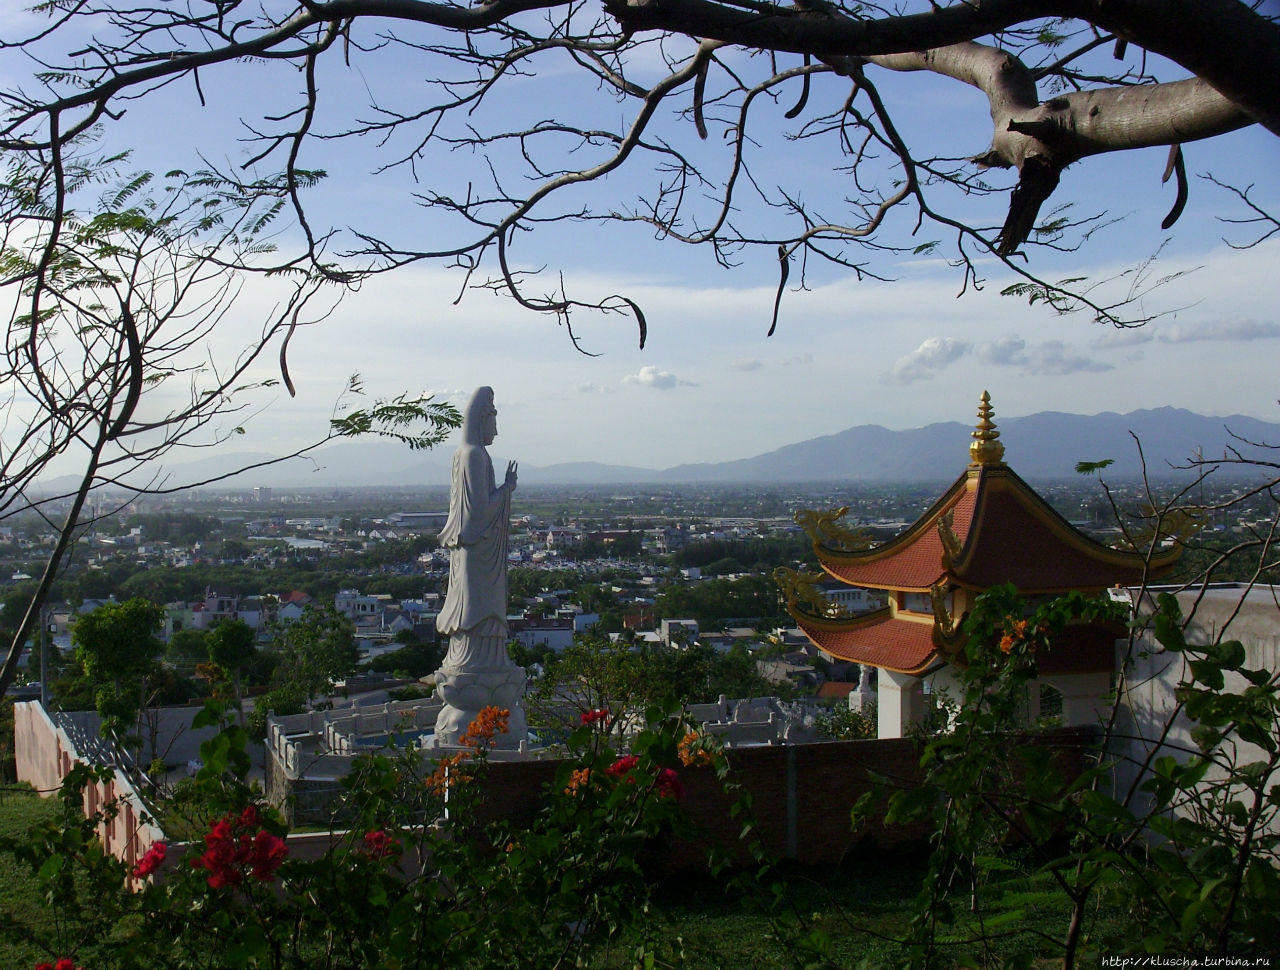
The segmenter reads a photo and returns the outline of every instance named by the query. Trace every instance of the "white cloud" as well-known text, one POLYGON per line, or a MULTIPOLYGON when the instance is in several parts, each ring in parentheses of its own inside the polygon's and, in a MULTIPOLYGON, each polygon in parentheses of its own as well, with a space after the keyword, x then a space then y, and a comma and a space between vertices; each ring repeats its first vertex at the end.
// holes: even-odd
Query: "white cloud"
POLYGON ((732 362, 729 367, 733 370, 743 372, 748 372, 761 369, 764 365, 759 359, 739 359, 732 362))
POLYGON ((1025 363, 1027 359, 1026 350, 1026 341, 1015 335, 1009 335, 995 340, 982 342, 977 345, 975 352, 979 359, 986 363, 1000 365, 1017 365, 1025 363))
POLYGON ((1113 365, 1093 359, 1068 348, 1062 341, 1055 340, 1042 343, 1032 348, 1022 363, 1034 374, 1059 376, 1085 372, 1095 372, 1113 370, 1113 365))
POLYGON ((643 367, 636 373, 625 376, 621 381, 625 384, 634 384, 661 390, 667 390, 680 386, 696 386, 690 382, 679 378, 669 371, 662 371, 651 365, 643 367))
POLYGON ((1009 335, 980 343, 975 347, 975 356, 986 365, 1016 367, 1030 374, 1045 376, 1059 376, 1088 371, 1104 371, 1113 369, 1113 365, 1096 360, 1068 347, 1062 340, 1052 340, 1029 346, 1024 339, 1016 335, 1009 335))
POLYGON ((1152 342, 1156 337, 1156 329, 1152 324, 1140 327, 1122 328, 1112 328, 1091 342, 1092 346, 1102 348, 1124 347, 1142 345, 1152 342))
POLYGON ((579 393, 590 394, 605 394, 612 393, 613 389, 593 381, 588 381, 577 384, 575 388, 579 393))
POLYGON ((779 360, 778 364, 785 367, 792 366, 806 366, 814 363, 814 355, 807 353, 801 355, 779 360))
POLYGON ((1249 320, 1221 321, 1200 323, 1187 325, 1177 324, 1161 327, 1157 333, 1157 338, 1164 343, 1177 343, 1201 341, 1231 341, 1244 342, 1262 339, 1271 339, 1280 337, 1280 323, 1249 320))
POLYGON ((883 378, 886 382, 906 384, 931 377, 968 353, 971 346, 969 342, 947 337, 930 337, 925 340, 913 351, 895 361, 890 370, 883 378))

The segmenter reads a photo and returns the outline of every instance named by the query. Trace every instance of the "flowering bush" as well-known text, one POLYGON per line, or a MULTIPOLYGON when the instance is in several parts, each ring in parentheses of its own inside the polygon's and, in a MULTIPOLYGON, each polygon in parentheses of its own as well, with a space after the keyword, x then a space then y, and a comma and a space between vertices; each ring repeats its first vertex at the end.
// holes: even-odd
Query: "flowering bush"
MULTIPOLYGON (((32 842, 28 862, 41 873, 73 932, 40 944, 44 953, 69 954, 49 970, 108 970, 119 967, 536 967, 573 966, 626 929, 640 944, 636 962, 667 961, 677 944, 647 926, 656 852, 668 839, 691 836, 684 812, 681 743, 691 732, 683 720, 655 710, 624 753, 610 747, 609 711, 585 719, 566 742, 572 757, 560 765, 535 817, 486 819, 483 805, 488 748, 507 727, 508 711, 486 708, 470 727, 461 750, 429 762, 415 749, 380 751, 357 760, 335 813, 345 824, 332 830, 317 859, 290 852, 284 821, 245 783, 247 735, 214 703, 202 717, 222 720, 222 731, 201 748, 204 765, 192 783, 206 820, 178 863, 182 847, 157 841, 132 868, 102 854, 95 831, 114 814, 114 806, 76 822, 71 812, 92 769, 75 770, 66 786, 67 820, 32 842)), ((708 751, 695 762, 726 770, 708 751)))
POLYGON ((358 846, 358 850, 375 859, 384 859, 398 855, 401 849, 401 843, 381 829, 367 832, 363 837, 362 844, 358 846))
POLYGON ((227 815, 217 821, 204 839, 207 848, 203 854, 192 862, 193 867, 208 871, 207 884, 214 889, 239 887, 247 874, 259 882, 270 883, 288 853, 284 840, 260 828, 257 807, 248 804, 238 816, 227 815))
POLYGON ((132 871, 133 877, 139 879, 151 876, 163 863, 167 854, 167 846, 165 842, 155 842, 147 851, 132 871))

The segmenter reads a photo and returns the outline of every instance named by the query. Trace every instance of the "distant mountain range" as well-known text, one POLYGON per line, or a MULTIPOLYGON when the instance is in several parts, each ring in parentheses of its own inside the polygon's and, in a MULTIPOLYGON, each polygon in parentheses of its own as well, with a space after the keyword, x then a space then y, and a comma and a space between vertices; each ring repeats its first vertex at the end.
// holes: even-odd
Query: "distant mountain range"
MULTIPOLYGON (((519 479, 526 484, 632 484, 809 482, 847 480, 873 482, 948 481, 967 465, 971 426, 949 421, 900 432, 869 424, 793 444, 753 457, 718 463, 686 464, 660 470, 589 462, 564 463, 540 467, 522 459, 519 479)), ((1242 445, 1240 439, 1280 444, 1280 425, 1244 416, 1207 417, 1185 410, 1166 407, 1119 414, 1110 412, 1089 416, 1047 412, 997 421, 1009 465, 1025 479, 1045 481, 1072 479, 1077 461, 1113 460, 1104 477, 1114 481, 1137 478, 1141 471, 1135 436, 1141 441, 1149 475, 1160 479, 1182 474, 1175 469, 1197 454, 1212 459, 1234 444, 1254 456, 1262 453, 1242 445)), ((448 485, 450 457, 448 446, 425 456, 382 442, 345 442, 316 452, 313 460, 296 459, 240 474, 222 484, 232 487, 305 488, 448 485)), ((170 482, 197 481, 270 459, 270 455, 239 453, 171 467, 170 482)))

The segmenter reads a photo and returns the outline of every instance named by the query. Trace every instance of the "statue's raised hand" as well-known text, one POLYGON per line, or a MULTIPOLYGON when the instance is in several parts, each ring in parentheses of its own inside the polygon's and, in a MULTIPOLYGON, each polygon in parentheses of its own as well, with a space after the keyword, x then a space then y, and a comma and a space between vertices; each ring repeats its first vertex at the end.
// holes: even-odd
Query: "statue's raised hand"
POLYGON ((505 477, 505 485, 509 491, 514 491, 517 486, 517 461, 509 461, 505 477))

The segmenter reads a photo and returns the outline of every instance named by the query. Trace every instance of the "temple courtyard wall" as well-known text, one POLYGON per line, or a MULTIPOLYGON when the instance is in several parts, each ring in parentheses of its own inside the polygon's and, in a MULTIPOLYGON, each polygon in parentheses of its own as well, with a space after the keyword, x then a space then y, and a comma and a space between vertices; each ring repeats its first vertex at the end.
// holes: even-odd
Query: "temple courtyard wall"
MULTIPOLYGON (((713 842, 745 864, 752 861, 746 845, 737 839, 745 818, 734 815, 733 806, 743 792, 750 794, 755 839, 771 855, 809 865, 835 865, 862 847, 890 848, 926 838, 929 824, 887 826, 882 822, 884 802, 879 800, 855 831, 849 812, 864 794, 879 790, 885 797, 895 789, 919 785, 921 742, 914 739, 866 740, 748 746, 726 750, 733 790, 727 791, 710 768, 682 768, 679 773, 686 790, 684 806, 700 838, 690 842, 673 842, 663 847, 659 865, 672 872, 705 865, 707 842, 713 842)), ((504 752, 496 752, 479 782, 478 810, 483 821, 529 819, 539 811, 545 787, 552 783, 563 761, 551 758, 514 760, 504 752)), ((309 774, 291 779, 281 759, 268 750, 266 784, 269 801, 283 809, 295 825, 323 825, 333 823, 332 807, 340 791, 338 780, 309 774)), ((1054 749, 1063 777, 1074 778, 1083 768, 1087 755, 1096 754, 1097 730, 1090 728, 1061 728, 1017 739, 1054 749)))

